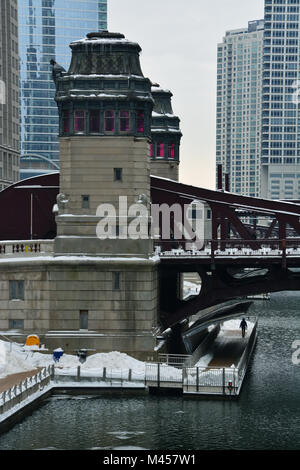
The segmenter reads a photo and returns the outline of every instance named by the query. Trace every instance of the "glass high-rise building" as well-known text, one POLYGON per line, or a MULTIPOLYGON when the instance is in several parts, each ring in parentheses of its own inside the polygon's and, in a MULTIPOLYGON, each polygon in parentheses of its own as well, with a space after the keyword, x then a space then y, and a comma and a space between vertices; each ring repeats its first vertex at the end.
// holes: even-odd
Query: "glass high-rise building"
POLYGON ((300 99, 299 87, 300 71, 300 25, 299 18, 300 0, 265 0, 265 22, 263 68, 262 141, 262 196, 274 199, 300 199, 300 109, 299 105, 300 99))
POLYGON ((260 196, 261 118, 262 76, 262 63, 264 20, 256 20, 248 23, 248 27, 234 30, 227 31, 222 43, 218 44, 217 55, 217 94, 216 137, 216 165, 222 165, 223 175, 228 174, 230 183, 230 192, 256 197, 260 196))
POLYGON ((0 191, 18 180, 19 176, 20 155, 19 148, 19 71, 18 48, 18 28, 17 5, 17 0, 1 0, 0 7, 0 89, 0 191))
POLYGON ((18 4, 19 33, 20 74, 21 110, 21 174, 23 178, 35 174, 59 168, 58 118, 57 107, 54 100, 55 88, 52 78, 50 60, 53 59, 67 70, 69 66, 70 56, 69 44, 73 41, 85 37, 88 32, 107 30, 107 0, 20 0, 18 4))

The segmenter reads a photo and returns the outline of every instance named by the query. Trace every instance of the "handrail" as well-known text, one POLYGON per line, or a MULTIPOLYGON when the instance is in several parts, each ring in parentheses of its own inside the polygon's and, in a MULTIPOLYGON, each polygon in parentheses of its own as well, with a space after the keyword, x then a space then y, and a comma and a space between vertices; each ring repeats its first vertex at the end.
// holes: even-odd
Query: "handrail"
POLYGON ((50 378, 52 373, 51 369, 51 365, 42 369, 36 374, 30 377, 27 377, 26 379, 4 391, 0 395, 0 416, 14 406, 27 398, 31 396, 42 387, 43 387, 50 382, 50 378))

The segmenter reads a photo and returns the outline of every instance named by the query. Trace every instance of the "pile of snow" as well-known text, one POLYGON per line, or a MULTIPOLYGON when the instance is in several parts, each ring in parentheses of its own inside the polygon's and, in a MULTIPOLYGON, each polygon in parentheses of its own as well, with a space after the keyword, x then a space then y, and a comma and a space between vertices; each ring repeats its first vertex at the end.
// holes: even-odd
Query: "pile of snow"
POLYGON ((190 295, 197 295, 201 292, 200 291, 201 286, 193 282, 187 281, 185 279, 184 284, 184 297, 186 297, 190 295))
POLYGON ((82 364, 82 369, 97 369, 107 367, 105 368, 120 369, 131 369, 137 372, 145 372, 145 363, 131 357, 124 353, 114 351, 109 353, 99 353, 88 356, 86 362, 82 364))
POLYGON ((21 348, 17 345, 12 345, 8 342, 0 341, 0 378, 6 377, 8 375, 22 372, 32 370, 36 367, 32 366, 31 362, 27 360, 27 353, 24 353, 21 348))
POLYGON ((207 353, 206 355, 202 356, 199 360, 195 365, 194 367, 207 367, 213 358, 213 354, 211 353, 207 353))
POLYGON ((6 342, 0 340, 0 378, 13 374, 36 369, 40 367, 47 367, 54 364, 57 369, 63 372, 69 373, 76 370, 79 365, 83 371, 94 371, 98 370, 102 372, 103 368, 119 370, 132 370, 138 373, 145 374, 145 363, 134 358, 124 353, 115 351, 107 353, 98 353, 88 356, 86 362, 80 363, 78 356, 64 353, 56 364, 54 361, 53 354, 48 354, 37 351, 35 347, 25 347, 19 344, 6 342))

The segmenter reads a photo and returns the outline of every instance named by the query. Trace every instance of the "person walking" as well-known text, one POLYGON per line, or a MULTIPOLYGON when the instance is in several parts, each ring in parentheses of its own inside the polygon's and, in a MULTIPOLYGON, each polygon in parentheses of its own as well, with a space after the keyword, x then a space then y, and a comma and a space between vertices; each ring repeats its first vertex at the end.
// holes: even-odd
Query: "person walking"
POLYGON ((247 323, 244 317, 243 318, 240 324, 240 327, 242 331, 242 336, 244 339, 245 335, 245 332, 247 328, 247 323))

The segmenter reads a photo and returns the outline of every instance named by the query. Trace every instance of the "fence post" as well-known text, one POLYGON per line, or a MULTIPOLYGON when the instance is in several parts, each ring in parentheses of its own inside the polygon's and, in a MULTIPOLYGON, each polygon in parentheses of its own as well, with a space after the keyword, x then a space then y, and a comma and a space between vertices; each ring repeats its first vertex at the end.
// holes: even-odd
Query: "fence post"
POLYGON ((103 379, 105 382, 106 378, 106 367, 104 367, 103 370, 103 379))
POLYGON ((196 391, 199 392, 199 367, 197 367, 196 372, 196 391))
POLYGON ((157 366, 157 385, 159 389, 160 387, 160 363, 158 363, 157 366))
POLYGON ((234 368, 233 377, 233 387, 235 394, 237 394, 236 379, 236 368, 234 368))
POLYGON ((128 380, 128 381, 132 381, 132 369, 129 369, 128 380))
POLYGON ((77 380, 80 381, 80 371, 81 369, 79 365, 77 368, 77 380))
POLYGON ((281 241, 282 245, 282 269, 286 269, 287 267, 286 250, 286 241, 285 239, 281 241))
POLYGON ((223 390, 223 395, 225 395, 225 368, 223 368, 222 370, 222 374, 223 390))

